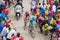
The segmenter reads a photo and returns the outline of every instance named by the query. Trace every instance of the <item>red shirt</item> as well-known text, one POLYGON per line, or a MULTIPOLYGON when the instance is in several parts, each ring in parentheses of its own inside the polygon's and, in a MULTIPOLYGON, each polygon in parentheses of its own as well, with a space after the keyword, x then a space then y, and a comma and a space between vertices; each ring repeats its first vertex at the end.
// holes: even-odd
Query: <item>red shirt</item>
POLYGON ((24 38, 22 37, 13 36, 11 39, 12 40, 24 40, 24 38))
POLYGON ((5 9, 1 11, 8 15, 9 13, 10 12, 6 9, 5 9))
POLYGON ((50 4, 50 7, 52 7, 52 0, 49 0, 50 4))

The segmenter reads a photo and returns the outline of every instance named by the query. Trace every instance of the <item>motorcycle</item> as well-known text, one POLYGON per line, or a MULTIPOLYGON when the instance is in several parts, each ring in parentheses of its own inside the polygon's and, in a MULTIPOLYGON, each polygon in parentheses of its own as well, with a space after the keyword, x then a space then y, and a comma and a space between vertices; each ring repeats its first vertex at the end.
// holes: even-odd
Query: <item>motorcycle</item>
POLYGON ((19 20, 19 19, 22 14, 22 9, 21 5, 17 5, 14 10, 16 14, 17 15, 15 15, 17 20, 19 20))

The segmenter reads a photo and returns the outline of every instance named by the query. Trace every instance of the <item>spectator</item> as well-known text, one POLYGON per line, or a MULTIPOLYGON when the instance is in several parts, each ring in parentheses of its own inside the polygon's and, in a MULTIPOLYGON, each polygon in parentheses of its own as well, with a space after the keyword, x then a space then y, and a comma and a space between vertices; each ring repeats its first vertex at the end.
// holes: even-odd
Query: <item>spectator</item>
POLYGON ((52 0, 49 0, 50 6, 51 8, 53 4, 52 1, 52 0))
POLYGON ((10 0, 4 0, 7 7, 7 3, 9 8, 11 4, 10 0))
POLYGON ((0 22, 0 33, 1 33, 3 29, 3 26, 0 22))
POLYGON ((53 4, 52 9, 55 14, 56 12, 56 6, 57 5, 53 4))
POLYGON ((39 10, 42 6, 41 3, 39 3, 38 6, 39 10))
POLYGON ((41 6, 40 11, 43 16, 45 14, 45 10, 44 7, 42 7, 41 6))
POLYGON ((1 33, 2 39, 2 40, 6 40, 7 35, 9 32, 8 27, 4 27, 1 33))
POLYGON ((9 15, 9 10, 8 9, 5 9, 1 11, 3 12, 7 15, 9 15))
POLYGON ((45 0, 43 0, 43 3, 42 3, 44 7, 45 3, 45 0))
POLYGON ((24 1, 22 0, 17 0, 17 4, 20 4, 22 7, 23 8, 22 2, 24 1))
POLYGON ((10 29, 12 30, 8 33, 7 38, 7 40, 11 40, 11 37, 16 35, 16 31, 14 29, 10 29))
POLYGON ((17 35, 12 37, 11 40, 24 40, 24 39, 21 35, 20 37, 20 33, 17 33, 17 35))
POLYGON ((57 0, 54 1, 54 2, 57 8, 58 4, 57 0))

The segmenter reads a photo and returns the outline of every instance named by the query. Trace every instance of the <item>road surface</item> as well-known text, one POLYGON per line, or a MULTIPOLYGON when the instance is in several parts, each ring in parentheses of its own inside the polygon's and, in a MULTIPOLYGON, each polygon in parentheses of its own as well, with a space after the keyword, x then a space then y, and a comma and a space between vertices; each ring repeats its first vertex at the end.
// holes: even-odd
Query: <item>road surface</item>
MULTIPOLYGON (((26 40, 49 40, 44 36, 42 35, 44 34, 39 34, 36 29, 36 36, 37 37, 33 38, 29 35, 27 28, 26 30, 23 29, 24 23, 23 21, 24 17, 23 15, 18 22, 17 20, 16 20, 14 12, 14 8, 13 5, 14 7, 13 3, 10 8, 7 9, 10 10, 9 14, 10 12, 9 17, 14 23, 14 27, 16 27, 16 31, 21 33, 21 34, 24 38, 26 40)), ((32 1, 28 0, 23 0, 24 12, 25 14, 25 11, 29 11, 30 13, 30 4, 28 4, 32 1)), ((15 3, 16 3, 16 2, 15 1, 15 3)))

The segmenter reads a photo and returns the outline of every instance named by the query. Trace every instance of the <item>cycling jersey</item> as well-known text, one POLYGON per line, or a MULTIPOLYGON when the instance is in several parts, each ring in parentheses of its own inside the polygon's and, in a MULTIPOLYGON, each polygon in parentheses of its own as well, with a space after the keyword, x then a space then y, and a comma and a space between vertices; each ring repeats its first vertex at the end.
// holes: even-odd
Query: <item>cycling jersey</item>
POLYGON ((26 15, 25 13, 25 18, 27 18, 31 15, 28 13, 26 15))
POLYGON ((30 25, 33 26, 34 26, 33 20, 30 20, 30 25))
POLYGON ((34 25, 36 21, 36 17, 34 16, 32 16, 29 21, 31 26, 35 26, 34 25))

